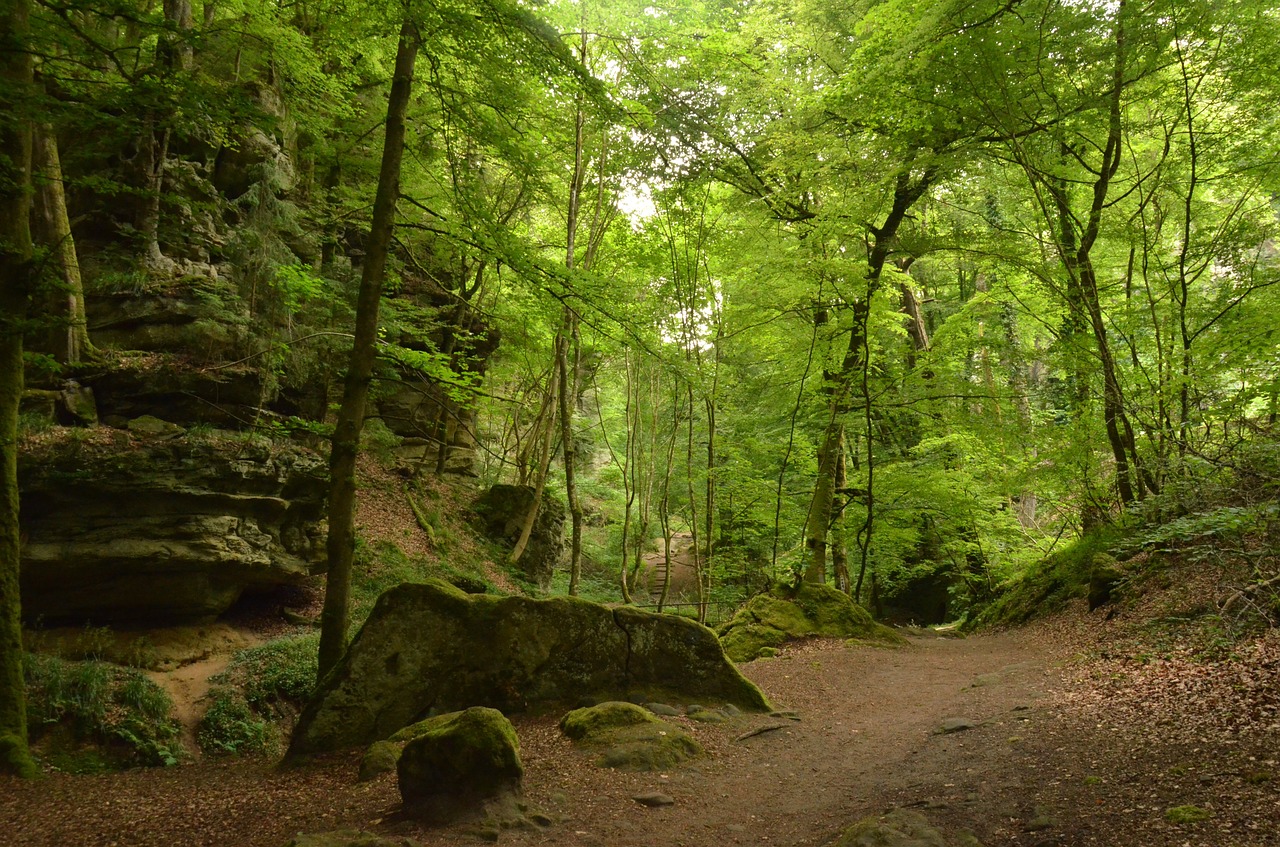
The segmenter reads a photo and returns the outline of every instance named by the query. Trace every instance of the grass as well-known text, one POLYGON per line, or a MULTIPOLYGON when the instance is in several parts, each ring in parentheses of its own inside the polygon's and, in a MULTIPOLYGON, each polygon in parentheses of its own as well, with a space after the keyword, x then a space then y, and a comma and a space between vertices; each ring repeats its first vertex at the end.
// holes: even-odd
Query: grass
POLYGON ((173 705, 167 693, 136 669, 119 667, 99 661, 69 661, 49 656, 26 654, 23 659, 28 693, 28 732, 39 749, 43 745, 46 757, 60 769, 76 771, 95 771, 133 765, 169 765, 178 762, 180 728, 171 716, 173 705))

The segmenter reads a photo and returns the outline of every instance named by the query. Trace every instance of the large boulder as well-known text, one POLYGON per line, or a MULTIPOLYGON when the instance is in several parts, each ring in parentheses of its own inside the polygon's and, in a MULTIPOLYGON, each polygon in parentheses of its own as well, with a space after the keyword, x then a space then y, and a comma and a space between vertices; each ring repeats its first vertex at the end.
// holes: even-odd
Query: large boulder
POLYGON ((234 603, 245 589, 298 582, 323 568, 323 537, 319 529, 327 490, 327 473, 321 457, 305 449, 227 433, 207 433, 197 438, 98 429, 83 437, 74 431, 55 431, 20 456, 19 480, 24 538, 21 562, 22 610, 27 619, 51 623, 197 622, 213 619, 234 603))
POLYGON ((782 586, 753 598, 720 628, 720 637, 729 658, 738 662, 751 661, 791 640, 815 636, 853 638, 890 644, 904 643, 904 639, 893 630, 875 622, 867 611, 857 604, 847 595, 827 585, 803 583, 798 589, 782 586))
POLYGON ((612 608, 575 598, 535 599, 466 594, 446 583, 434 580, 424 584, 401 585, 383 594, 338 666, 322 682, 301 715, 292 739, 291 755, 307 754, 372 743, 428 715, 482 704, 507 712, 578 704, 582 699, 712 700, 759 712, 770 709, 767 699, 726 658, 713 632, 688 619, 645 612, 627 607, 612 608))
POLYGON ((449 818, 494 798, 518 794, 523 773, 515 729, 502 713, 490 708, 474 707, 425 720, 415 728, 415 737, 405 745, 397 764, 399 787, 406 810, 415 815, 432 818, 449 818))
MULTIPOLYGON (((526 547, 516 565, 537 585, 545 590, 550 584, 555 568, 560 562, 564 549, 563 530, 566 514, 565 506, 553 498, 544 495, 526 547)), ((499 484, 491 487, 476 502, 474 509, 480 520, 482 530, 486 536, 512 549, 517 542, 526 517, 535 497, 535 489, 529 486, 499 484)))

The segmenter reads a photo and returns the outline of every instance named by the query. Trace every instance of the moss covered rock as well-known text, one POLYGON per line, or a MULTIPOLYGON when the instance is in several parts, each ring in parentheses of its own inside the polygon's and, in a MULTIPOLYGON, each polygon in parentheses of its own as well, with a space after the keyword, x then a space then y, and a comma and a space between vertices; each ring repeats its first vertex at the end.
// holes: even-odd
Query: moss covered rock
POLYGON ((883 816, 866 818, 844 832, 833 847, 982 847, 972 834, 962 832, 953 838, 947 838, 922 815, 911 810, 897 809, 883 816))
POLYGON ((628 702, 611 701, 569 712, 560 723, 562 731, 577 744, 599 751, 598 763, 603 766, 624 770, 639 771, 665 770, 704 753, 703 748, 685 730, 659 719, 645 709, 628 702))
POLYGON ((425 714, 482 705, 510 712, 569 705, 580 701, 628 699, 730 703, 750 711, 769 711, 769 701, 727 659, 714 633, 691 620, 625 608, 614 609, 575 598, 533 599, 466 594, 442 581, 396 587, 383 595, 337 668, 326 677, 301 715, 292 739, 291 755, 321 752, 387 739, 425 714))
POLYGON ((501 712, 491 708, 475 707, 425 720, 419 724, 415 737, 405 745, 397 764, 400 791, 407 812, 432 818, 452 818, 476 804, 495 797, 519 793, 523 769, 519 754, 519 743, 513 726, 501 712))
POLYGON ((829 586, 805 583, 797 591, 787 587, 779 587, 770 592, 757 595, 720 628, 720 637, 726 653, 734 661, 743 662, 767 655, 775 655, 777 647, 790 640, 814 636, 853 638, 891 644, 903 643, 903 638, 891 629, 875 622, 868 612, 843 593, 829 586))

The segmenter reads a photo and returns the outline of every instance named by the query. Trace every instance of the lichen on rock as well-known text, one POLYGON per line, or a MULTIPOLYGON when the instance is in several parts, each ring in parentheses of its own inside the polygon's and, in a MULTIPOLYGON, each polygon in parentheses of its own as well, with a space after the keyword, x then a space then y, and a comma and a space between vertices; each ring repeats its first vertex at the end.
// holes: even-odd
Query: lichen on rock
POLYGON ((900 644, 905 640, 891 629, 875 622, 868 612, 843 593, 827 585, 804 583, 797 589, 779 587, 753 598, 720 628, 720 637, 726 653, 733 661, 746 662, 767 655, 787 641, 814 636, 852 638, 888 644, 900 644))

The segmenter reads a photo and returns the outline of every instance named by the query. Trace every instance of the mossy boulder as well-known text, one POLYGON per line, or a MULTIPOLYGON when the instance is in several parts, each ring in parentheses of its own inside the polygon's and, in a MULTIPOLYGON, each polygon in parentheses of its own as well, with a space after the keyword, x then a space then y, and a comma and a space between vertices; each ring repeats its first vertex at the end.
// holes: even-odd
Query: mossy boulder
POLYGON ((661 720, 645 709, 628 702, 612 701, 574 710, 565 715, 560 724, 562 731, 578 745, 599 751, 598 764, 616 769, 634 771, 653 771, 670 769, 685 761, 704 754, 704 750, 692 736, 677 726, 661 720))
POLYGON ((396 765, 400 791, 407 813, 431 818, 452 818, 487 800, 519 793, 523 772, 517 736, 513 726, 501 712, 491 708, 474 707, 465 710, 438 716, 419 723, 412 738, 405 746, 396 765))
POLYGON ((845 831, 833 847, 981 847, 980 843, 971 833, 963 832, 951 839, 935 828, 921 813, 899 808, 883 816, 866 818, 845 831))
POLYGON ((286 847, 415 847, 415 842, 406 837, 385 837, 366 831, 342 830, 322 833, 300 834, 289 841, 286 847))
POLYGON ((765 696, 728 661, 714 633, 689 619, 626 608, 612 608, 575 598, 534 599, 467 594, 441 581, 395 587, 382 596, 338 666, 323 680, 300 717, 292 739, 290 755, 311 754, 383 740, 425 715, 482 705, 508 713, 561 707, 582 702, 627 699, 674 702, 707 701, 732 704, 748 711, 767 711, 771 708, 765 696))
POLYGON ((1113 601, 1116 588, 1124 580, 1125 575, 1114 558, 1106 554, 1097 554, 1093 558, 1089 579, 1088 599, 1090 612, 1113 601))
POLYGON ((787 641, 814 636, 851 638, 889 644, 904 644, 904 639, 891 629, 875 622, 868 612, 843 593, 827 585, 805 583, 797 589, 781 586, 753 598, 720 628, 720 637, 727 656, 738 663, 769 655, 775 655, 778 647, 787 641))

